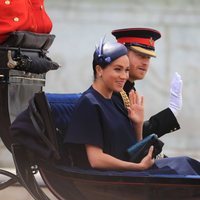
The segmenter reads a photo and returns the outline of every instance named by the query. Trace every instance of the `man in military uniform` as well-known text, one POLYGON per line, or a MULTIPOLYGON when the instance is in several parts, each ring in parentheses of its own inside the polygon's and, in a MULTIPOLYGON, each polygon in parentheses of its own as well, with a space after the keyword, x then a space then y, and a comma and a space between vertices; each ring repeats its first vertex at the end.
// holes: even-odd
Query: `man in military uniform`
MULTIPOLYGON (((124 91, 119 94, 113 94, 113 100, 117 107, 124 112, 128 112, 125 108, 127 97, 131 89, 135 90, 135 80, 142 80, 145 76, 148 70, 150 62, 151 57, 156 57, 155 48, 154 44, 156 40, 160 38, 161 34, 157 30, 146 28, 129 28, 125 29, 112 30, 112 34, 116 37, 117 41, 125 45, 128 49, 128 55, 130 62, 130 66, 129 79, 126 83, 124 87, 124 91)), ((177 72, 173 79, 170 91, 170 98, 169 107, 160 112, 153 116, 147 121, 144 122, 143 129, 143 137, 150 135, 148 134, 156 133, 160 137, 165 134, 176 130, 180 129, 180 127, 176 117, 182 106, 182 81, 180 76, 177 72)))
POLYGON ((20 0, 16 1, 8 0, 3 0, 1 1, 0 2, 0 14, 1 12, 0 21, 0 44, 4 42, 8 37, 11 32, 18 31, 28 31, 38 33, 50 33, 50 32, 52 28, 52 23, 44 8, 44 0, 20 0))

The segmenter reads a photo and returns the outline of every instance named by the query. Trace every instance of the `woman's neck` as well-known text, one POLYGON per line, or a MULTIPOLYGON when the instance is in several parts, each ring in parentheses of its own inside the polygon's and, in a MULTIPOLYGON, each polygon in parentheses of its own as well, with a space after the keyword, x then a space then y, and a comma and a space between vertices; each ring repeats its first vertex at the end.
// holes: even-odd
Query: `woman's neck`
POLYGON ((110 90, 103 85, 99 83, 98 83, 95 81, 92 85, 93 88, 98 92, 105 98, 107 99, 111 99, 113 91, 111 90, 110 90))

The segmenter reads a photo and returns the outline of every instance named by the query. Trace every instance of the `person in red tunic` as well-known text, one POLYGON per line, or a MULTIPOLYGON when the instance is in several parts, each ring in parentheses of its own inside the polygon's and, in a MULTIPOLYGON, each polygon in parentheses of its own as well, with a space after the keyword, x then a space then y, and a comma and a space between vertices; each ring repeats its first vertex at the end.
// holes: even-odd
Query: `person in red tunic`
POLYGON ((0 14, 1 12, 0 19, 0 44, 4 42, 9 36, 11 32, 16 31, 27 31, 39 33, 50 33, 52 29, 52 24, 51 20, 45 10, 44 5, 44 0, 20 0, 16 1, 12 0, 4 0, 0 1, 0 14))

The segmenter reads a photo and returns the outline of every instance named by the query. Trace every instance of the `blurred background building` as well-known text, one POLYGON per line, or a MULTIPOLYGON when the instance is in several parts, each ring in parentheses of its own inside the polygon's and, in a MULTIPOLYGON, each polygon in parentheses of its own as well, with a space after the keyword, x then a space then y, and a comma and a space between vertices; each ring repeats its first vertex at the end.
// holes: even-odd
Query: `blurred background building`
MULTIPOLYGON (((168 106, 169 98, 170 81, 174 73, 177 72, 182 76, 183 82, 183 108, 178 117, 181 126, 181 130, 169 134, 160 138, 165 142, 164 153, 169 156, 186 155, 191 156, 200 160, 200 135, 199 131, 200 97, 200 81, 199 77, 200 71, 200 0, 125 0, 121 1, 117 0, 85 0, 81 1, 77 0, 46 0, 46 9, 50 16, 53 22, 53 27, 52 34, 57 35, 48 55, 62 66, 59 70, 48 72, 46 84, 44 88, 45 92, 67 93, 82 92, 88 88, 93 80, 92 65, 92 56, 94 49, 100 38, 106 34, 107 40, 115 40, 110 31, 114 29, 132 27, 150 27, 158 30, 162 33, 162 38, 156 42, 157 58, 152 58, 150 69, 144 80, 136 83, 137 90, 145 97, 145 113, 146 119, 160 111, 168 106)), ((4 167, 8 167, 12 166, 12 160, 8 151, 4 150, 1 143, 0 160, 0 165, 4 167)))

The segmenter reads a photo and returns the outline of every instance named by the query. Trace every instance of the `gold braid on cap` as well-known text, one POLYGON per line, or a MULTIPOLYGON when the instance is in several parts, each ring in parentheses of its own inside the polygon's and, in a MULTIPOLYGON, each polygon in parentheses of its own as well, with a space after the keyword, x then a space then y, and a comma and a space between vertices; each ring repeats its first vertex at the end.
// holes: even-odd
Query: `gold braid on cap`
POLYGON ((124 104, 125 108, 130 107, 130 101, 128 96, 124 90, 123 89, 120 93, 121 96, 124 104))

